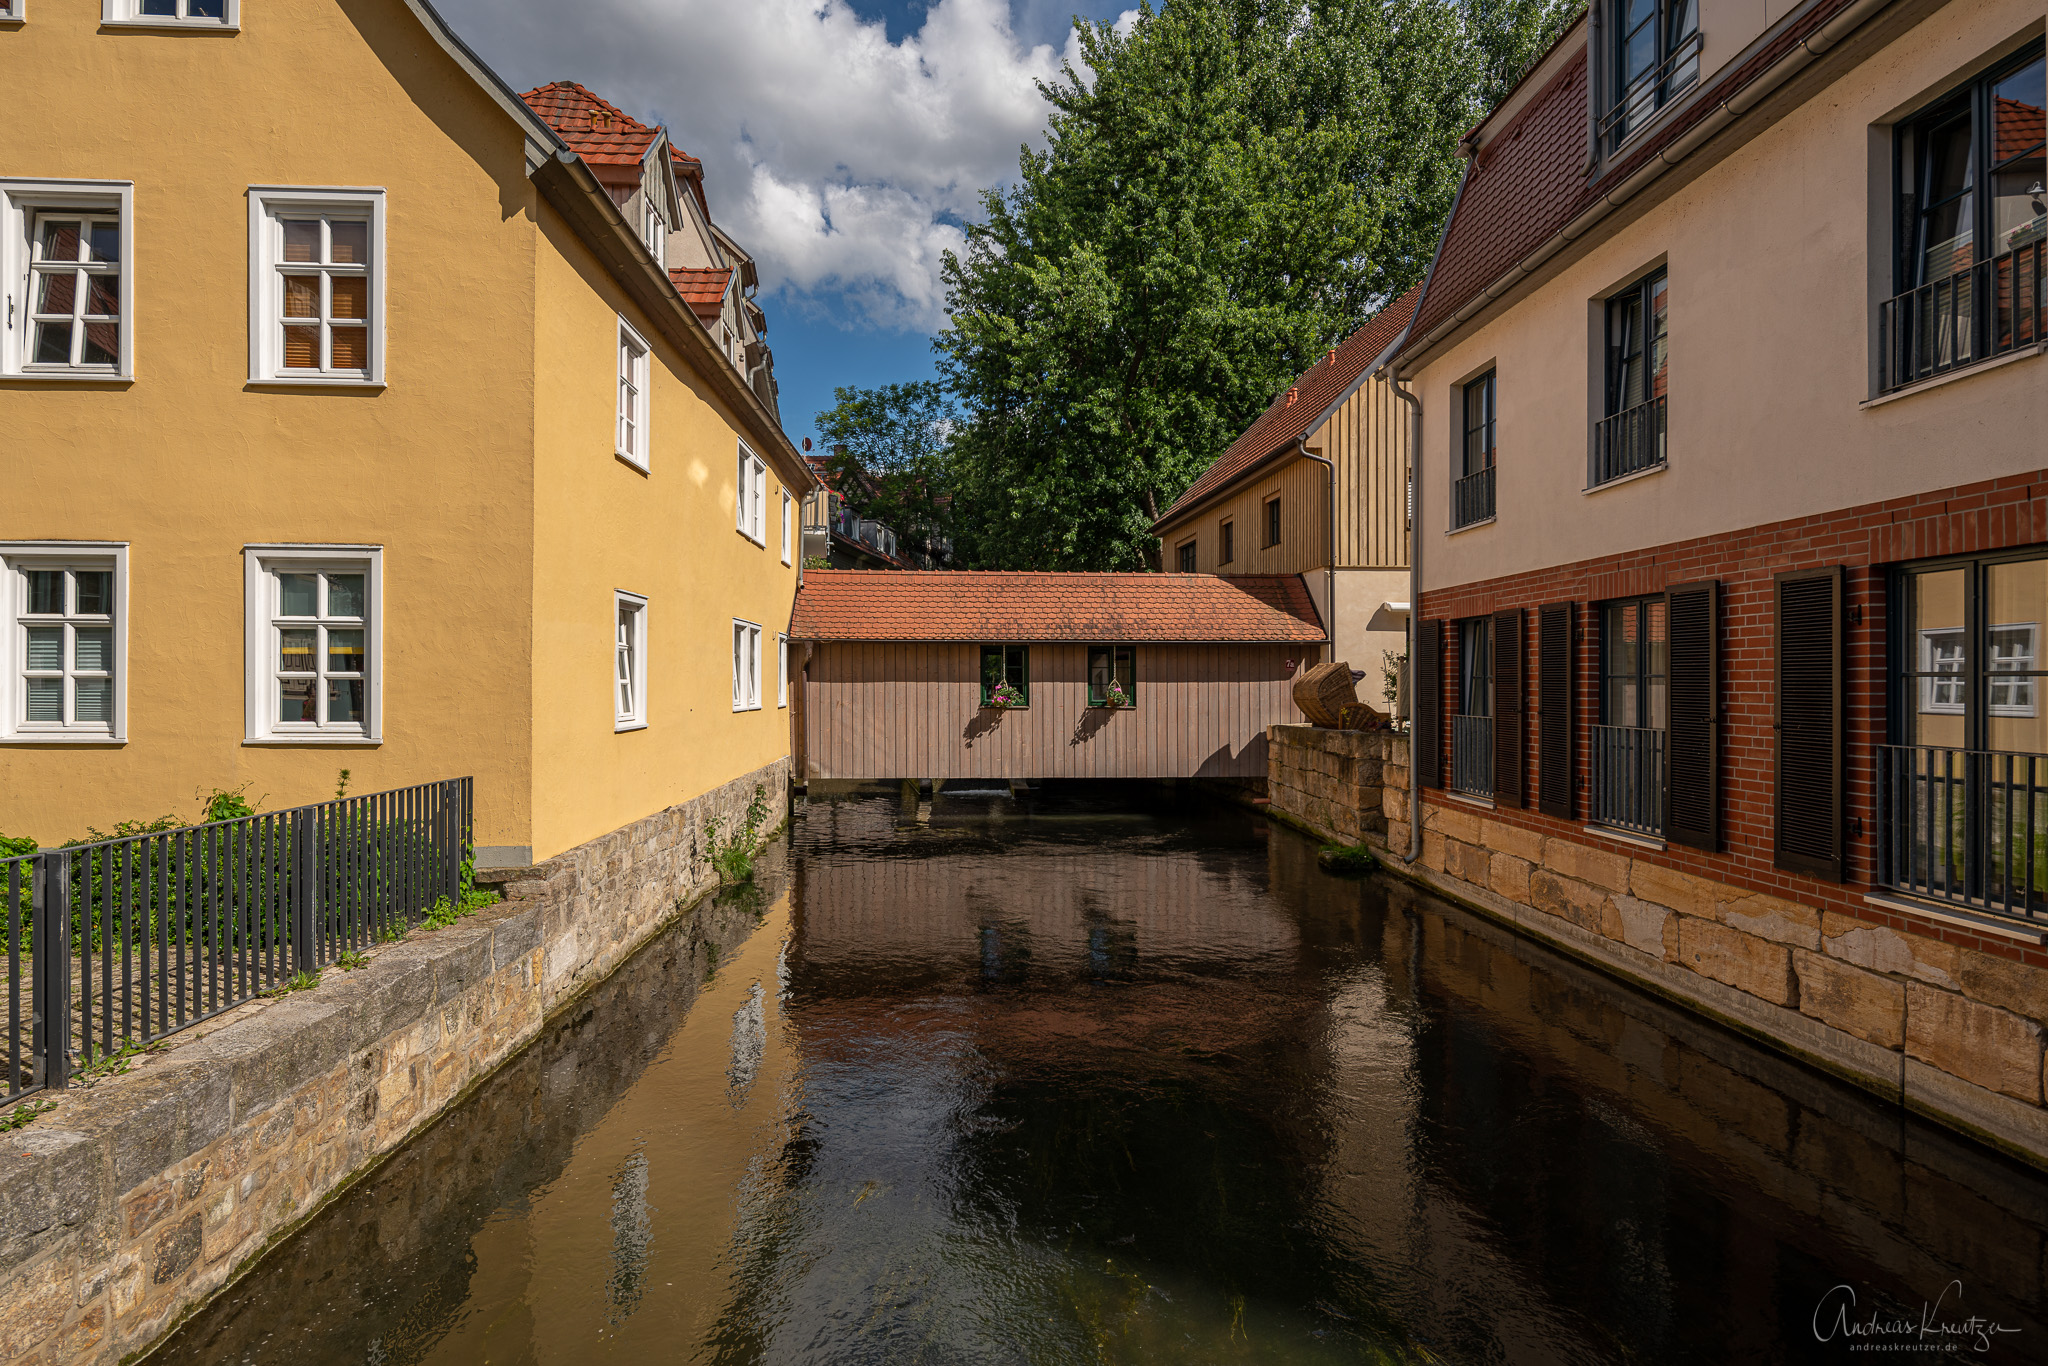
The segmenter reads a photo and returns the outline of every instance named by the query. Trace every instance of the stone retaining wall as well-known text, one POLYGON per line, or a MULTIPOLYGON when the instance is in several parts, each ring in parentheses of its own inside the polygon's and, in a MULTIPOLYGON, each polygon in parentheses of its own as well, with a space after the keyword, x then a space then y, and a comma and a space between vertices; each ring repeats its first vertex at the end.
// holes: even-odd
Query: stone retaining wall
POLYGON ((539 1033, 546 1019, 607 975, 654 932, 715 885, 702 838, 707 816, 730 826, 762 783, 771 798, 770 824, 786 816, 787 760, 516 874, 502 886, 508 900, 451 926, 371 951, 369 966, 346 974, 330 967, 317 989, 247 1006, 182 1035, 123 1075, 51 1094, 59 1108, 0 1138, 0 1361, 50 1366, 118 1361, 144 1350, 339 1190, 411 1137, 539 1033))
POLYGON ((1407 738, 1390 735, 1357 737, 1295 725, 1272 730, 1272 810, 1327 837, 1354 839, 1387 850, 1386 867, 1608 970, 2014 1155, 2048 1168, 2048 971, 1986 945, 1982 930, 1958 944, 1932 915, 1922 933, 1896 907, 1863 917, 1717 881, 1642 858, 1623 840, 1543 833, 1440 793, 1426 793, 1422 857, 1416 865, 1403 864, 1409 841, 1407 738), (1372 778, 1355 752, 1360 738, 1380 744, 1372 778), (1290 772, 1321 777, 1282 782, 1282 754, 1291 755, 1290 772), (1336 776, 1348 760, 1356 765, 1341 783, 1336 776))

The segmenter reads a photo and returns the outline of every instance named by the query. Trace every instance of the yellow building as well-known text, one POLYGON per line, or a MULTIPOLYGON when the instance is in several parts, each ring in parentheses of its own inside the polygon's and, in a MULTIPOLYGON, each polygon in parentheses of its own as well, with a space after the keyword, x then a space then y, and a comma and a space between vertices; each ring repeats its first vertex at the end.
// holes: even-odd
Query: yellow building
POLYGON ((93 112, 22 125, 0 153, 0 271, 8 298, 0 345, 0 552, 9 611, 0 651, 0 831, 52 843, 127 819, 195 815, 198 791, 243 785, 269 809, 332 797, 343 769, 356 792, 474 774, 479 864, 515 866, 550 856, 727 784, 779 783, 790 747, 779 647, 799 575, 792 508, 815 483, 780 429, 746 256, 708 221, 696 162, 609 106, 545 86, 529 106, 414 0, 143 0, 0 0, 0 67, 23 106, 93 112))

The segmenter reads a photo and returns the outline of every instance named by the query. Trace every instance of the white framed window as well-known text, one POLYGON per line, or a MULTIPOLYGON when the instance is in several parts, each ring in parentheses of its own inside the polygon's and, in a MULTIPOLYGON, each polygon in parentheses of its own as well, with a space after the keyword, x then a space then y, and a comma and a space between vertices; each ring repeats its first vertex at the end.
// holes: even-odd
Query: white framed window
POLYGON ((760 690, 762 637, 761 626, 735 618, 733 625, 733 711, 761 709, 761 694, 760 690))
POLYGON ((658 206, 654 203, 652 194, 644 195, 646 201, 642 228, 644 241, 658 265, 666 269, 665 251, 667 232, 667 226, 658 206))
POLYGON ((5 570, 6 635, 0 662, 0 740, 18 743, 124 743, 126 738, 127 544, 104 542, 0 542, 0 566, 5 570))
POLYGON ((647 726, 646 691, 647 599, 643 596, 618 590, 615 594, 615 731, 639 730, 647 726))
POLYGON ((650 347, 643 337, 621 317, 618 332, 618 387, 616 455, 644 472, 649 468, 648 426, 650 414, 650 347))
POLYGON ((0 0, 0 24, 9 24, 22 22, 25 18, 25 0, 0 0))
POLYGON ((1990 714, 1996 716, 2031 717, 2035 715, 2034 679, 2030 676, 2014 677, 2010 675, 2031 675, 2036 668, 2037 625, 2028 623, 1992 627, 1989 632, 1988 685, 1990 714))
POLYGON ((788 707, 789 672, 789 646, 787 634, 778 634, 778 708, 788 707))
POLYGON ((787 488, 781 488, 780 495, 781 562, 786 566, 792 564, 792 502, 787 488))
POLYGON ((4 330, 0 330, 0 375, 25 379, 127 379, 133 376, 133 183, 97 181, 36 181, 0 178, 0 276, 4 276, 4 330))
POLYGON ((1962 715, 1965 711, 1964 632, 1960 628, 1921 630, 1920 635, 1920 711, 1925 713, 1962 715))
POLYGON ((355 545, 252 545, 244 548, 247 639, 246 743, 260 744, 377 743, 381 741, 382 626, 382 547, 355 545))
POLYGON ((250 383, 258 384, 381 385, 384 379, 385 297, 385 198, 382 189, 313 189, 253 186, 249 192, 250 234, 250 383))
POLYGON ((191 27, 232 30, 239 27, 239 0, 102 0, 102 24, 147 27, 191 27))
POLYGON ((736 511, 736 527, 743 534, 765 548, 765 497, 766 465, 743 442, 738 448, 738 461, 736 511))

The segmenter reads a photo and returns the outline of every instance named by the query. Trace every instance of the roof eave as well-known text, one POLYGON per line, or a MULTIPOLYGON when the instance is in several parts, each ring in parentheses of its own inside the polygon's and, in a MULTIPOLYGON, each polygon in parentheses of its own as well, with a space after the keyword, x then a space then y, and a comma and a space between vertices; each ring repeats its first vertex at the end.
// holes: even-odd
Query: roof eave
POLYGON ((736 415, 746 437, 773 461, 791 489, 807 494, 818 482, 760 397, 734 372, 702 323, 682 298, 666 271, 657 264, 639 235, 631 229, 589 165, 565 146, 531 174, 537 188, 641 307, 670 342, 696 363, 695 367, 736 415))
POLYGON ((461 39, 427 0, 403 0, 407 6, 449 57, 462 67, 493 100, 520 125, 527 138, 526 156, 530 173, 548 154, 567 150, 567 143, 461 39))

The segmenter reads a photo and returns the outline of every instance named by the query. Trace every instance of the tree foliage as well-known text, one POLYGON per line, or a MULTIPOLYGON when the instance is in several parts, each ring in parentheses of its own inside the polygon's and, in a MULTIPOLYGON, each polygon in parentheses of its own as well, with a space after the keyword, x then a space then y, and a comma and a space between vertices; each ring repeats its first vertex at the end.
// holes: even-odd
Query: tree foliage
POLYGON ((969 226, 966 253, 946 260, 950 323, 935 343, 946 383, 967 412, 941 464, 951 481, 960 557, 967 563, 1018 568, 1127 569, 1157 565, 1150 523, 1298 373, 1425 270, 1457 180, 1456 141, 1555 30, 1560 0, 1175 0, 1161 12, 1142 6, 1128 31, 1076 20, 1083 70, 1040 87, 1052 107, 1045 150, 1023 150, 1016 187, 983 195, 985 221, 969 226))
POLYGON ((877 388, 835 387, 836 407, 816 415, 815 426, 829 453, 827 467, 837 492, 859 515, 881 521, 897 532, 900 543, 908 541, 924 551, 928 563, 944 561, 951 528, 952 438, 962 422, 959 408, 941 383, 926 381, 883 385, 877 388))

